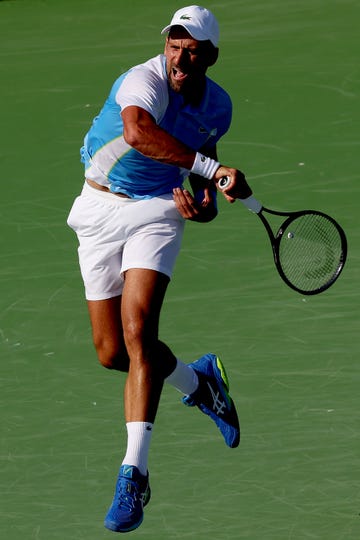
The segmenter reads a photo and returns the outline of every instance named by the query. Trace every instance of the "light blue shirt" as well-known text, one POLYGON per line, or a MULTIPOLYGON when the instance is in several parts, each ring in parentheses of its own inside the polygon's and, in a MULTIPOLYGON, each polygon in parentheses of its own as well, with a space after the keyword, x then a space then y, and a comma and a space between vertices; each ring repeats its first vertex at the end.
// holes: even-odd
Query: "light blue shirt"
POLYGON ((152 115, 158 125, 179 140, 196 151, 213 148, 222 135, 228 130, 231 122, 232 107, 229 95, 218 85, 207 77, 205 94, 199 107, 195 107, 184 103, 182 95, 173 91, 168 84, 166 69, 166 60, 164 55, 160 55, 127 71, 116 80, 100 113, 94 120, 91 128, 85 137, 84 145, 81 149, 81 158, 85 166, 85 176, 107 187, 114 193, 119 192, 124 193, 133 198, 148 198, 172 192, 172 188, 181 186, 189 171, 151 159, 143 155, 126 143, 123 136, 123 126, 121 110, 130 105, 142 107, 152 115))

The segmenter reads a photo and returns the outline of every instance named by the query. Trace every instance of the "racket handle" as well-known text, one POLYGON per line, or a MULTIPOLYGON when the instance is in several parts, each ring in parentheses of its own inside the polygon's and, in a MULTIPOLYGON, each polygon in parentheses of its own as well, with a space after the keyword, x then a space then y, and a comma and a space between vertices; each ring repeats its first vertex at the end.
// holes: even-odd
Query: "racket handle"
MULTIPOLYGON (((262 208, 262 204, 252 195, 244 199, 239 198, 238 200, 247 208, 251 211, 257 214, 260 213, 260 212, 262 208)), ((218 183, 218 187, 222 190, 223 190, 230 185, 231 181, 230 177, 226 176, 225 176, 220 179, 218 183)))
POLYGON ((261 211, 263 207, 260 201, 259 201, 252 195, 244 199, 238 199, 243 205, 251 211, 257 214, 259 214, 261 211))

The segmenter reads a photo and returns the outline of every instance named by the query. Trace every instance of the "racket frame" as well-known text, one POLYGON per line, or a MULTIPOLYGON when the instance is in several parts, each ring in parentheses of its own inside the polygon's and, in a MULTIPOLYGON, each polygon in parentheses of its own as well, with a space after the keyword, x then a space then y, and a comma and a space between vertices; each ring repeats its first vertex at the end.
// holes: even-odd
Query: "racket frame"
POLYGON ((257 214, 262 222, 268 234, 272 249, 275 266, 282 280, 292 289, 304 295, 316 295, 328 289, 337 279, 342 271, 346 261, 347 255, 347 241, 345 233, 341 226, 330 216, 320 211, 312 210, 305 210, 290 212, 276 211, 263 206, 257 214), (300 288, 295 285, 288 279, 281 266, 279 254, 280 243, 284 232, 294 220, 303 215, 309 215, 309 214, 321 216, 325 218, 333 224, 338 231, 341 241, 341 254, 337 268, 330 279, 324 285, 312 290, 305 290, 300 288), (277 216, 281 216, 286 218, 282 223, 275 234, 269 222, 262 212, 277 216))
MULTIPOLYGON (((347 239, 344 231, 337 221, 330 216, 320 211, 312 210, 305 210, 289 212, 279 211, 272 210, 264 206, 252 195, 245 199, 237 199, 252 212, 257 214, 262 222, 268 234, 272 248, 273 256, 275 265, 278 272, 283 281, 292 289, 304 295, 313 295, 318 294, 326 290, 336 281, 343 269, 347 258, 347 239), (287 277, 281 265, 279 253, 280 243, 284 232, 293 221, 299 217, 310 214, 317 215, 325 218, 333 224, 338 231, 341 241, 341 253, 338 265, 332 276, 328 281, 318 288, 310 290, 303 290, 292 283, 287 277), (269 222, 263 214, 263 212, 276 216, 281 216, 286 218, 282 223, 275 235, 269 222)), ((231 183, 230 177, 224 176, 219 180, 218 184, 219 190, 225 190, 231 183)))

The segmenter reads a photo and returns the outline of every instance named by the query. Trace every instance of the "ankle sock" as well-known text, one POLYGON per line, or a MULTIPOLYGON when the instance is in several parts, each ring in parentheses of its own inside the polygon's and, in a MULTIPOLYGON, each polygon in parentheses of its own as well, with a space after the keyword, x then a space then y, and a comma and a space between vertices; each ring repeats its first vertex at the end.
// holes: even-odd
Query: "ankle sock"
POLYGON ((174 370, 165 380, 165 382, 171 385, 184 394, 188 395, 193 393, 198 387, 199 383, 198 376, 195 370, 190 367, 179 360, 177 360, 177 364, 174 370))
POLYGON ((152 434, 153 424, 148 422, 128 422, 126 425, 128 437, 127 440, 127 448, 125 456, 122 463, 127 465, 136 466, 141 474, 145 476, 147 475, 148 465, 148 458, 151 439, 152 434))

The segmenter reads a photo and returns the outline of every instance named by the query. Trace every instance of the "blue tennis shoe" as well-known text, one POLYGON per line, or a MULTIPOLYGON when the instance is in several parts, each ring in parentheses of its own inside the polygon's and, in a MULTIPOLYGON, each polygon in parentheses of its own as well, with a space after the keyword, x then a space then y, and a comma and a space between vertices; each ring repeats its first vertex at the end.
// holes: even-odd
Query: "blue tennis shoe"
POLYGON ((140 526, 143 520, 143 508, 150 501, 151 492, 149 482, 149 476, 142 476, 136 466, 122 465, 119 474, 117 482, 113 501, 105 518, 104 524, 107 529, 117 532, 125 533, 133 530, 140 526))
POLYGON ((225 442, 230 448, 234 448, 238 446, 240 441, 240 427, 238 417, 234 403, 229 394, 229 384, 225 369, 220 359, 216 355, 209 353, 189 365, 197 373, 199 380, 199 388, 193 393, 182 398, 185 405, 192 406, 196 406, 205 414, 209 416, 215 423, 224 437, 225 442))

